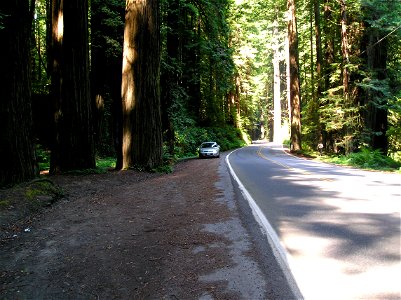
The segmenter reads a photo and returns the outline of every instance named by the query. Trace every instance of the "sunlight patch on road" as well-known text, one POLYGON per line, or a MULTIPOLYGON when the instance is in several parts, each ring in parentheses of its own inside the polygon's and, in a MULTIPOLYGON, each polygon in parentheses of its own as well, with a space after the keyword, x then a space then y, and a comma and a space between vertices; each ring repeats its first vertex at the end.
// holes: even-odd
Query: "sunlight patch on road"
POLYGON ((301 288, 303 295, 307 300, 324 299, 397 299, 401 296, 399 285, 399 275, 401 271, 400 263, 393 264, 373 266, 368 263, 365 268, 361 269, 359 264, 355 263, 353 268, 348 264, 342 262, 330 254, 332 251, 342 247, 344 242, 342 239, 328 239, 321 237, 313 236, 309 236, 301 230, 294 230, 293 232, 287 233, 283 236, 283 243, 290 253, 289 262, 292 272, 301 288), (380 285, 377 284, 379 279, 380 285))
MULTIPOLYGON (((265 155, 262 151, 265 148, 263 147, 259 147, 259 148, 257 151, 257 155, 263 159, 273 163, 291 171, 293 171, 297 173, 302 175, 313 176, 314 174, 310 172, 299 168, 295 168, 288 165, 275 160, 271 159, 265 155)), ((316 180, 323 181, 333 182, 333 178, 325 177, 317 177, 316 180)), ((279 147, 275 148, 271 148, 273 149, 277 149, 282 150, 282 147, 278 148, 279 147)))
POLYGON ((329 199, 324 199, 324 203, 331 206, 336 207, 342 212, 349 213, 359 213, 382 214, 391 214, 395 213, 399 214, 400 203, 392 200, 386 199, 378 199, 374 201, 372 200, 363 200, 353 199, 353 200, 342 198, 333 198, 329 199))

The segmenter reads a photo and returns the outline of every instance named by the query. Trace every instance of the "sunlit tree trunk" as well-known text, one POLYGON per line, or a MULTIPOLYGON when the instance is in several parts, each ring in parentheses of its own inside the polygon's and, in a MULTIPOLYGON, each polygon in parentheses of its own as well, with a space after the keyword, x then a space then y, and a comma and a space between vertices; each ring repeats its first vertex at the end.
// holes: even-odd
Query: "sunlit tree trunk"
POLYGON ((289 51, 290 79, 290 93, 291 115, 291 151, 299 151, 302 149, 301 142, 301 100, 300 83, 299 74, 298 51, 298 42, 296 22, 296 13, 295 0, 288 0, 287 5, 289 16, 288 29, 289 51))
POLYGON ((285 54, 286 60, 285 58, 286 64, 286 95, 287 99, 288 115, 288 120, 290 124, 291 122, 291 94, 290 89, 291 91, 290 76, 290 60, 289 49, 289 45, 288 34, 285 39, 285 54))
POLYGON ((323 63, 322 46, 321 36, 320 7, 320 0, 314 0, 314 15, 315 27, 316 49, 316 66, 317 88, 316 94, 317 98, 317 104, 315 113, 317 117, 318 135, 318 142, 321 143, 323 142, 322 127, 320 122, 319 109, 321 105, 321 100, 323 88, 322 67, 323 63))
POLYGON ((273 42, 273 59, 274 81, 273 95, 274 99, 274 116, 273 137, 273 141, 277 143, 282 143, 281 130, 281 93, 280 84, 281 86, 280 77, 280 55, 278 35, 278 24, 276 20, 273 25, 273 38, 276 38, 273 42))
MULTIPOLYGON (((346 119, 352 119, 352 113, 349 108, 350 108, 354 105, 351 101, 349 84, 350 80, 350 74, 348 65, 349 63, 349 48, 347 26, 347 9, 346 5, 345 0, 340 0, 340 9, 341 41, 342 65, 342 75, 343 93, 344 105, 345 109, 348 109, 345 115, 346 119)), ((346 153, 352 152, 352 138, 353 134, 352 129, 350 123, 344 126, 345 136, 344 140, 345 142, 345 149, 346 153)))
POLYGON ((233 102, 235 109, 235 127, 237 128, 241 128, 241 105, 240 101, 241 97, 241 80, 238 74, 235 77, 235 90, 233 102))
POLYGON ((325 0, 324 11, 324 23, 325 41, 324 46, 325 50, 324 52, 325 56, 323 68, 324 82, 324 89, 327 90, 331 88, 330 77, 330 71, 331 65, 334 61, 334 34, 332 28, 333 19, 332 8, 330 4, 330 0, 325 0))
MULTIPOLYGON (((333 30, 333 16, 332 9, 331 0, 325 0, 324 5, 324 21, 323 30, 325 33, 324 46, 324 50, 323 71, 322 71, 324 78, 323 83, 325 91, 328 91, 328 95, 329 97, 333 96, 333 92, 329 89, 333 88, 333 84, 330 80, 331 76, 331 67, 334 62, 334 33, 337 29, 333 30)), ((322 127, 323 143, 329 152, 333 152, 335 148, 335 144, 332 132, 327 131, 324 123, 320 123, 322 127)))
POLYGON ((160 100, 160 49, 159 0, 126 0, 126 11, 124 37, 122 81, 123 132, 123 169, 137 166, 149 168, 159 167, 162 163, 162 130, 160 100))
POLYGON ((4 28, 0 28, 0 38, 1 42, 0 53, 0 63, 1 67, 0 78, 0 157, 1 161, 0 170, 0 187, 25 181, 34 178, 37 174, 38 169, 36 163, 33 139, 32 127, 30 61, 31 16, 29 10, 29 1, 25 0, 0 1, 0 11, 3 15, 2 24, 4 28))
POLYGON ((314 0, 314 16, 315 26, 316 48, 316 65, 317 87, 317 95, 319 99, 322 95, 322 67, 323 63, 322 46, 321 36, 320 7, 320 0, 314 0))

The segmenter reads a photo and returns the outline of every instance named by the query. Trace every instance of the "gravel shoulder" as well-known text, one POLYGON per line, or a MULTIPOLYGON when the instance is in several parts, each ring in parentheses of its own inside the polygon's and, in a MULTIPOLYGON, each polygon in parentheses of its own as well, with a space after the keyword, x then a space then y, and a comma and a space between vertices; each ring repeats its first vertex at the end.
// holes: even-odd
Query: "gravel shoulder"
POLYGON ((221 159, 194 159, 178 163, 172 174, 154 174, 132 171, 110 172, 106 174, 75 176, 57 176, 49 178, 64 191, 64 197, 18 226, 2 226, 0 249, 0 299, 293 299, 292 295, 259 227, 230 177, 222 154, 221 159))

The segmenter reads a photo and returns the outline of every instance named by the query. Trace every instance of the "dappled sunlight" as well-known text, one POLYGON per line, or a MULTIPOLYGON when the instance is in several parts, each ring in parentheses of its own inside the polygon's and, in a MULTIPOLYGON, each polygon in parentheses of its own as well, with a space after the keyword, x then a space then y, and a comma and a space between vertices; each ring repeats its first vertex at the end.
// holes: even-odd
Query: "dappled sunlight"
POLYGON ((240 179, 249 191, 278 238, 291 270, 300 289, 306 299, 401 299, 399 280, 401 258, 400 257, 400 187, 401 177, 397 174, 388 174, 377 172, 366 172, 351 168, 343 168, 333 165, 320 163, 284 154, 281 144, 274 144, 256 140, 253 146, 234 153, 230 161, 240 173, 240 179))
MULTIPOLYGON (((347 213, 360 213, 383 214, 387 214, 392 213, 399 216, 400 202, 395 201, 392 199, 383 199, 379 198, 375 200, 367 199, 353 199, 351 202, 350 199, 338 198, 332 198, 330 199, 324 199, 324 203, 331 206, 336 207, 342 212, 347 213)), ((362 195, 365 191, 361 191, 362 195)))
MULTIPOLYGON (((323 294, 325 299, 352 299, 356 298, 383 299, 391 299, 392 295, 400 295, 399 283, 400 265, 399 257, 394 259, 390 262, 383 264, 381 259, 375 255, 382 250, 384 255, 388 254, 385 249, 379 249, 389 242, 398 242, 380 240, 382 228, 370 233, 370 235, 377 236, 375 248, 379 248, 376 254, 370 253, 364 245, 355 246, 351 238, 347 238, 347 232, 343 235, 333 235, 329 238, 308 230, 306 225, 296 228, 289 223, 282 222, 282 227, 287 228, 282 236, 282 243, 289 253, 288 261, 292 271, 306 299, 322 299, 323 294), (385 283, 377 285, 377 281, 385 283), (349 247, 353 250, 348 252, 349 247)), ((341 220, 333 219, 326 223, 326 228, 347 228, 348 218, 341 220)), ((365 228, 361 233, 366 234, 375 226, 364 224, 365 228)), ((311 216, 308 220, 312 223, 316 222, 311 216)))
POLYGON ((400 252, 395 249, 400 243, 400 198, 388 196, 400 194, 400 177, 390 175, 385 177, 379 173, 370 173, 352 169, 346 169, 326 164, 318 164, 312 161, 299 159, 283 154, 281 145, 269 143, 265 146, 258 143, 259 148, 255 151, 259 158, 259 168, 270 170, 256 180, 268 187, 265 194, 267 201, 260 204, 269 220, 274 227, 284 248, 288 253, 287 260, 298 284, 306 299, 341 299, 399 299, 401 295, 398 280, 400 273, 400 252), (374 283, 385 280, 383 284, 374 283))
POLYGON ((53 30, 54 30, 54 35, 56 39, 57 42, 61 42, 63 40, 64 28, 63 11, 61 8, 58 13, 56 25, 53 30))
POLYGON ((129 130, 125 130, 123 134, 123 142, 122 144, 123 152, 122 154, 124 159, 123 160, 123 169, 130 167, 129 163, 127 160, 130 156, 131 151, 132 147, 132 136, 130 131, 129 130))
POLYGON ((104 108, 104 99, 102 95, 98 94, 95 96, 96 108, 99 110, 103 110, 104 108))

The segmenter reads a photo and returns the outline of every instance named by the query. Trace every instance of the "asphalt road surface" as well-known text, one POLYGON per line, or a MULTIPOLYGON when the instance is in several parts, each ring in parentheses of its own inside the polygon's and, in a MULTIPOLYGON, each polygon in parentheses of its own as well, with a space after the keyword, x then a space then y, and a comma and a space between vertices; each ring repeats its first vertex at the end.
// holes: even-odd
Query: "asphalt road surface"
POLYGON ((305 299, 401 299, 401 261, 400 256, 401 238, 400 219, 401 209, 401 175, 381 172, 370 172, 336 166, 298 158, 286 154, 280 146, 269 144, 257 144, 231 152, 226 159, 234 177, 239 183, 261 225, 267 232, 271 242, 277 249, 277 258, 282 259, 289 276, 294 279, 305 299))

